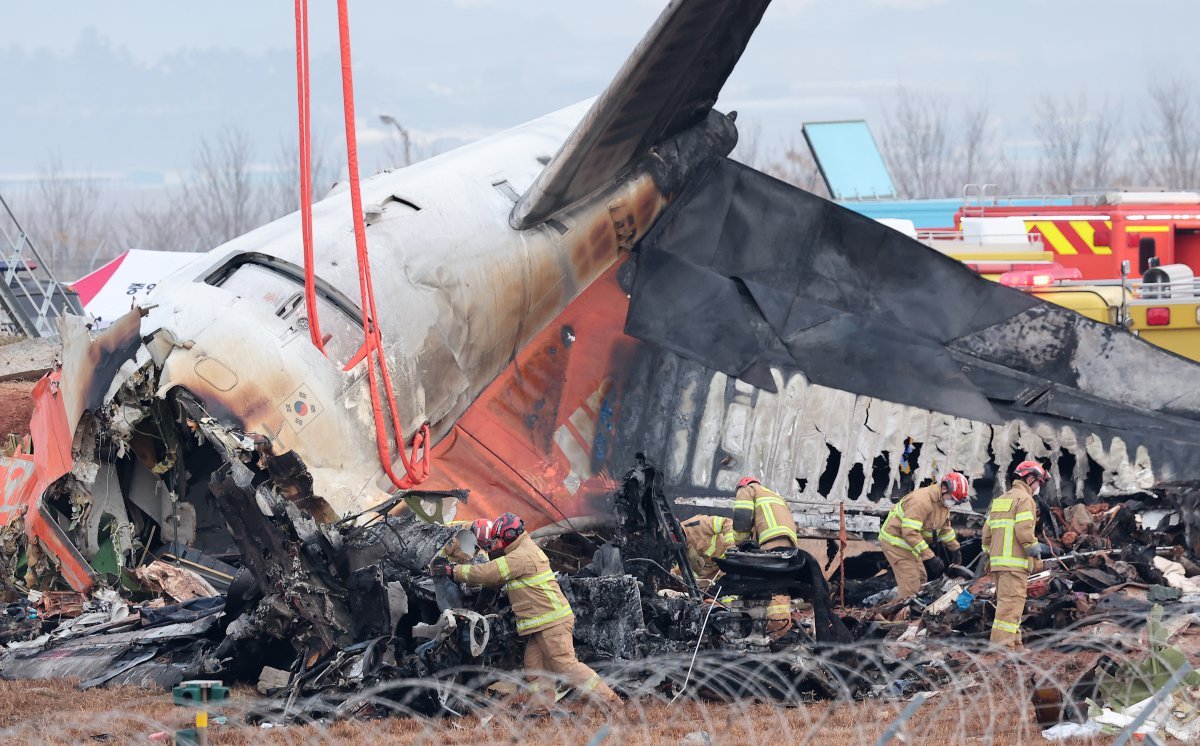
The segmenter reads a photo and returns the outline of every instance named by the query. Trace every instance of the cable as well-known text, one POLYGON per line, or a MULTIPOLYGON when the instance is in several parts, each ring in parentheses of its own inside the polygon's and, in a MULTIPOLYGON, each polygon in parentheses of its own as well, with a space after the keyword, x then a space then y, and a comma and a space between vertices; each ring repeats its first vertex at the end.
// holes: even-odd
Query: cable
MULTIPOLYGON (((348 173, 361 300, 364 340, 362 352, 367 368, 378 452, 383 469, 396 488, 406 490, 424 481, 428 476, 432 458, 429 451, 430 431, 429 424, 425 422, 413 437, 411 457, 405 453, 403 434, 386 356, 382 352, 382 339, 379 327, 363 218, 361 190, 357 152, 350 37, 347 0, 337 0, 348 173), (397 449, 406 474, 402 477, 393 470, 389 440, 384 421, 379 384, 376 377, 376 363, 382 380, 392 423, 396 433, 397 449)), ((311 272, 311 267, 306 267, 306 275, 311 272)))
MULTIPOLYGON (((711 604, 710 603, 698 635, 697 643, 686 674, 685 681, 677 693, 667 705, 673 704, 682 695, 690 681, 690 677, 703 639, 703 635, 712 611, 716 604, 711 604)), ((721 586, 717 586, 716 595, 720 593, 721 586)))
POLYGON ((308 0, 295 0, 296 28, 298 130, 299 194, 305 277, 305 304, 311 340, 316 348, 326 355, 319 324, 314 267, 314 253, 312 220, 311 129, 308 12, 308 0))

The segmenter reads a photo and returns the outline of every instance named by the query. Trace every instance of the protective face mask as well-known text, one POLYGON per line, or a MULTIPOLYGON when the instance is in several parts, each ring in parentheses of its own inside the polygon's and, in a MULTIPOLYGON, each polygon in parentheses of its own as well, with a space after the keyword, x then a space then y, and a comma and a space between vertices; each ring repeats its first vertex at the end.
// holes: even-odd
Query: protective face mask
POLYGON ((951 498, 944 498, 943 503, 945 507, 952 507, 955 505, 955 501, 951 498))
POLYGON ((1040 493, 1041 488, 1041 484, 1035 484, 1033 487, 1033 493, 1032 491, 1033 496, 1038 496, 1040 493))

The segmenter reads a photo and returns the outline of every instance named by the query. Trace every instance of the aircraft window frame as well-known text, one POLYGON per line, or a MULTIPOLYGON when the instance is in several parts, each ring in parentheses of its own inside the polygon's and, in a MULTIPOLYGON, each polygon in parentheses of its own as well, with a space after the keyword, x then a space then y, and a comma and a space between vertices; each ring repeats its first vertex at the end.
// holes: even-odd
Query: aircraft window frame
MULTIPOLYGON (((256 253, 243 253, 233 257, 203 277, 203 282, 214 287, 221 287, 241 269, 249 267, 270 273, 294 285, 296 292, 289 294, 273 307, 276 315, 286 320, 303 313, 304 273, 300 267, 272 256, 256 253)), ((318 277, 316 284, 320 317, 323 322, 332 310, 340 317, 337 324, 342 334, 335 334, 328 344, 327 350, 340 366, 346 364, 362 345, 362 315, 355 304, 318 277)), ((333 332, 334 328, 322 326, 323 331, 333 332)))

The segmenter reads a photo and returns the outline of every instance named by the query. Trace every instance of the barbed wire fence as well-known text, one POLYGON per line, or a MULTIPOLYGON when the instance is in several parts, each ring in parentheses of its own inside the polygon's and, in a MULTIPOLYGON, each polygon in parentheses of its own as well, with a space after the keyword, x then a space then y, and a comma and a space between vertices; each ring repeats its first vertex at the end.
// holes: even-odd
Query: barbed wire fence
MULTIPOLYGON (((577 744, 626 743, 772 744, 821 740, 822 744, 943 743, 1044 743, 1043 728, 1066 721, 1048 734, 1073 734, 1065 743, 1117 743, 1141 728, 1151 738, 1191 742, 1200 737, 1200 690, 1192 672, 1200 646, 1200 629, 1190 630, 1197 617, 1183 604, 1176 604, 1162 623, 1125 620, 1122 632, 1105 625, 1039 633, 1024 651, 1003 651, 977 639, 915 639, 907 642, 877 641, 816 650, 794 649, 775 653, 702 651, 697 657, 677 655, 595 665, 623 700, 616 706, 570 693, 544 714, 534 711, 524 672, 462 667, 422 679, 377 680, 356 690, 295 691, 289 696, 260 697, 247 689, 212 708, 212 743, 310 743, 398 741, 421 744, 520 742, 577 744)), ((170 695, 144 693, 103 711, 90 710, 84 692, 56 718, 30 717, 1 732, 4 743, 87 742, 91 739, 127 742, 189 726, 189 712, 170 706, 170 695)), ((34 689, 46 682, 18 682, 34 689)), ((570 688, 558 679, 560 692, 570 688)))

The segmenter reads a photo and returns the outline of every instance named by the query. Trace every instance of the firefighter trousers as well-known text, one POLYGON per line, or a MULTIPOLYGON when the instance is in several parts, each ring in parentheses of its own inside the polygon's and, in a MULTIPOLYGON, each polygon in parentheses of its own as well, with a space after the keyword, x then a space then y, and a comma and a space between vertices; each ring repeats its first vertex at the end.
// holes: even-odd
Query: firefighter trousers
POLYGON ((593 695, 607 702, 616 702, 619 698, 594 670, 577 659, 574 649, 573 638, 574 619, 527 635, 524 656, 524 667, 531 682, 530 689, 536 700, 535 707, 546 710, 554 701, 554 684, 544 681, 537 673, 546 672, 555 674, 562 680, 574 686, 581 695, 593 695))
POLYGON ((1000 571, 992 573, 996 580, 996 612, 990 636, 990 642, 997 645, 1013 648, 1022 648, 1020 626, 1027 595, 1027 573, 1019 571, 1000 571))
POLYGON ((927 575, 923 562, 912 552, 883 541, 881 546, 885 556, 892 568, 898 587, 898 597, 902 599, 911 597, 917 594, 921 587, 927 580, 927 575))

